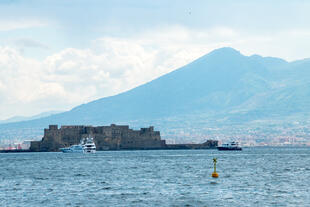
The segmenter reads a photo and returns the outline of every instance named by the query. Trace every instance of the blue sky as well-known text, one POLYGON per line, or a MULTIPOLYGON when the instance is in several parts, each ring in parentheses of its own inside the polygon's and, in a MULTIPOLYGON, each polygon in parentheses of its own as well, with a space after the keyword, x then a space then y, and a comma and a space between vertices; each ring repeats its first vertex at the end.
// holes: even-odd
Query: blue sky
POLYGON ((18 115, 31 115, 45 111, 54 110, 67 110, 77 105, 98 98, 115 94, 129 89, 144 83, 171 71, 219 47, 229 46, 241 51, 244 55, 259 54, 265 56, 273 56, 283 58, 289 61, 310 57, 310 1, 301 0, 291 1, 280 0, 270 1, 205 1, 180 1, 145 0, 115 1, 57 0, 52 1, 42 0, 1 0, 0 6, 0 119, 18 115))
MULTIPOLYGON (((5 0, 0 2, 0 11, 1 23, 9 21, 12 24, 16 24, 16 29, 8 29, 5 31, 1 31, 0 40, 0 45, 15 44, 17 39, 31 39, 46 46, 46 50, 39 49, 39 50, 30 49, 31 45, 23 45, 29 49, 25 50, 26 55, 43 58, 48 55, 68 47, 83 48, 88 48, 92 40, 105 36, 129 37, 148 30, 158 29, 172 25, 177 25, 196 30, 205 30, 209 28, 220 27, 225 27, 230 28, 248 35, 272 36, 275 33, 297 30, 307 30, 310 26, 309 16, 310 2, 306 1, 269 1, 189 1, 128 1, 88 1, 74 0, 52 1, 42 0, 38 1, 28 0, 5 0)), ((283 58, 290 59, 299 58, 291 54, 282 54, 283 58)))

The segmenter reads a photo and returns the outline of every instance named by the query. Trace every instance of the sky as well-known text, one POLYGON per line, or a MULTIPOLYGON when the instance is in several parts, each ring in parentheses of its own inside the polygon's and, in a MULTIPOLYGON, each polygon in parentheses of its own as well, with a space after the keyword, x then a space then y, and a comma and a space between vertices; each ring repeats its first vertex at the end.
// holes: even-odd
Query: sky
POLYGON ((233 47, 245 55, 257 54, 282 58, 291 61, 310 57, 310 0, 276 0, 272 1, 262 0, 233 0, 220 0, 216 1, 200 0, 155 0, 46 0, 0 0, 0 120, 16 116, 30 116, 51 110, 64 111, 96 99, 117 94, 133 88, 174 70, 217 48, 224 47, 233 47))

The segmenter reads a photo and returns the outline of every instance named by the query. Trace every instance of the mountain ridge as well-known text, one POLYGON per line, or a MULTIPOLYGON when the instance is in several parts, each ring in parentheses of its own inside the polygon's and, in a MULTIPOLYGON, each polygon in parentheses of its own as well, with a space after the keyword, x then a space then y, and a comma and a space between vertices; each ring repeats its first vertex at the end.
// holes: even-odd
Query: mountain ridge
POLYGON ((16 116, 8 118, 9 119, 0 120, 0 124, 5 124, 15 122, 27 121, 41 118, 48 117, 48 116, 60 113, 64 112, 63 111, 59 111, 51 110, 53 111, 48 111, 44 112, 31 116, 16 116))
MULTIPOLYGON (((138 127, 144 124, 158 125, 163 132, 167 135, 176 130, 174 125, 185 123, 188 131, 202 123, 202 127, 209 125, 216 127, 217 122, 228 129, 231 124, 238 124, 242 127, 260 120, 266 120, 273 117, 280 121, 302 112, 306 114, 310 112, 310 88, 306 77, 310 75, 309 65, 310 61, 306 60, 290 62, 278 58, 264 57, 257 55, 245 56, 235 49, 226 47, 215 50, 180 68, 158 78, 125 92, 112 96, 101 98, 75 107, 69 111, 40 119, 4 125, 0 125, 0 129, 31 127, 41 129, 49 124, 73 124, 98 125, 114 123, 128 123, 138 127), (177 120, 173 124, 166 120, 177 120), (197 120, 195 116, 207 120, 197 120), (227 120, 220 123, 216 120, 227 120)), ((307 121, 304 116, 299 116, 302 121, 307 121)), ((207 132, 198 132, 202 135, 207 132)))

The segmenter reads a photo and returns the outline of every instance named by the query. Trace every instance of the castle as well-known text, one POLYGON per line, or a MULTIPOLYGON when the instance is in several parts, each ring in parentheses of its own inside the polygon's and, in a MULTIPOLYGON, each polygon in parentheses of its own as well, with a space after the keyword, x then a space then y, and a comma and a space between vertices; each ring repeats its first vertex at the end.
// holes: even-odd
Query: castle
POLYGON ((41 141, 31 141, 30 151, 36 152, 41 151, 59 151, 59 148, 67 147, 79 143, 81 139, 90 136, 92 136, 96 145, 97 150, 128 150, 151 149, 199 149, 216 148, 218 142, 215 140, 209 140, 202 144, 189 144, 167 145, 165 140, 161 140, 160 131, 154 131, 154 127, 152 126, 138 130, 129 129, 129 125, 118 125, 112 124, 109 126, 85 126, 81 125, 71 126, 62 126, 58 129, 58 125, 49 125, 49 129, 44 129, 44 135, 41 141))
POLYGON ((44 129, 44 136, 41 141, 35 141, 31 142, 30 151, 59 151, 59 148, 66 147, 79 143, 81 139, 90 136, 92 136, 96 145, 97 150, 109 150, 132 149, 155 149, 162 148, 166 145, 165 140, 161 140, 160 133, 159 131, 154 131, 154 127, 144 128, 137 130, 129 129, 129 125, 118 125, 112 124, 109 126, 96 126, 98 127, 80 125, 74 126, 62 126, 58 129, 58 125, 50 125, 48 129, 44 129))

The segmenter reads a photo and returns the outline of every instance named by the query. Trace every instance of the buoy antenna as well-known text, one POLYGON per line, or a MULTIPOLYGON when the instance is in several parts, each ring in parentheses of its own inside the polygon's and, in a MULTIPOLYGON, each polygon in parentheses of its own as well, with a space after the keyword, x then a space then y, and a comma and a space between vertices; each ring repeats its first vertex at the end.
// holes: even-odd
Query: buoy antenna
POLYGON ((216 171, 216 168, 217 158, 213 158, 214 168, 214 172, 212 174, 213 179, 214 178, 218 178, 219 175, 218 174, 216 171))

